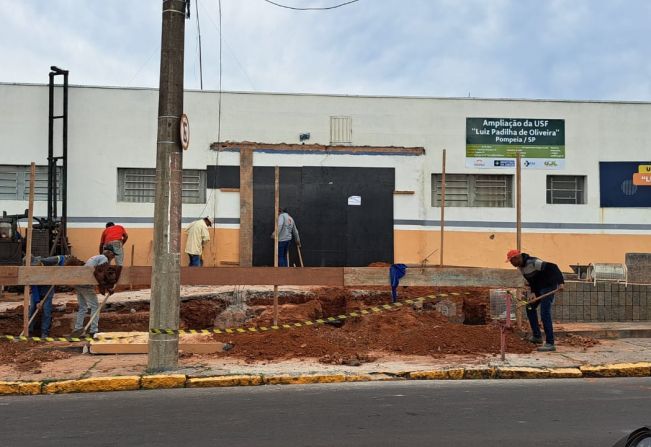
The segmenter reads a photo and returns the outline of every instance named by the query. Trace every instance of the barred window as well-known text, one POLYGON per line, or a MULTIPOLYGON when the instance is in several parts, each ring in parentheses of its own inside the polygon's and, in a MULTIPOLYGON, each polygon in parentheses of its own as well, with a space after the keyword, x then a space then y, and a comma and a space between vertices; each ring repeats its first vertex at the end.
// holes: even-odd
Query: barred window
MULTIPOLYGON (((0 165, 0 200, 29 200, 30 186, 30 165, 0 165)), ((46 201, 48 193, 48 166, 36 166, 35 173, 35 182, 34 199, 37 201, 46 201)), ((58 166, 56 172, 56 177, 57 197, 62 197, 62 167, 58 166)))
POLYGON ((352 144, 352 117, 348 116, 330 116, 330 145, 341 144, 352 144))
POLYGON ((555 175, 547 175, 547 204, 585 204, 585 176, 555 175))
MULTIPOLYGON (((118 202, 155 203, 156 176, 156 170, 149 168, 118 168, 118 202)), ((182 198, 182 202, 186 204, 200 204, 206 202, 206 170, 183 170, 182 198)))
MULTIPOLYGON (((446 174, 446 196, 445 203, 446 207, 513 207, 513 196, 512 191, 513 175, 473 174, 446 174)), ((432 174, 432 206, 437 208, 441 206, 441 194, 442 174, 432 174)))

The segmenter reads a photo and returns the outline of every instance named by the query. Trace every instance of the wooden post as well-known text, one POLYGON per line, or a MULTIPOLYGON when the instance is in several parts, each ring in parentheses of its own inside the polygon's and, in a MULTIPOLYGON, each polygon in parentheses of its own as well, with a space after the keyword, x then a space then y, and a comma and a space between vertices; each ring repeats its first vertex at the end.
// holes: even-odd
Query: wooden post
MULTIPOLYGON (((135 252, 135 244, 132 244, 131 247, 131 251, 130 266, 134 266, 135 252)), ((131 279, 130 280, 130 290, 133 290, 133 283, 131 279)))
POLYGON ((443 149, 442 158, 442 166, 441 189, 440 218, 440 266, 444 266, 444 237, 445 215, 445 204, 446 182, 446 149, 443 149))
MULTIPOLYGON (((32 244, 33 222, 34 188, 35 190, 35 163, 32 161, 30 168, 30 173, 28 215, 28 225, 26 237, 26 244, 25 267, 31 267, 32 244)), ((24 287, 23 308, 23 334, 27 334, 29 337, 29 319, 30 297, 30 286, 26 284, 24 287)))
POLYGON ((240 150, 240 208, 239 253, 240 266, 245 267, 252 267, 253 237, 253 149, 250 147, 247 148, 243 147, 240 150))
MULTIPOLYGON (((277 165, 275 168, 274 193, 274 208, 275 212, 274 217, 274 267, 278 267, 278 225, 279 203, 279 168, 277 165)), ((278 286, 274 284, 273 313, 273 318, 274 326, 278 324, 278 286)))
POLYGON ((516 246, 517 250, 522 251, 521 238, 521 224, 522 226, 521 217, 521 154, 518 150, 516 160, 516 246))

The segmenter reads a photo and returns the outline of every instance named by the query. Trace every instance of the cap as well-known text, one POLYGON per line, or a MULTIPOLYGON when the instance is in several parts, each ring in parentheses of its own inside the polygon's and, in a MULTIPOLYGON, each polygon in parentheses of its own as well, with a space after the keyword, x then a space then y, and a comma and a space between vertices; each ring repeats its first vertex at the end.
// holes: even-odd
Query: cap
POLYGON ((506 257, 506 261, 504 262, 509 262, 512 258, 517 256, 521 254, 522 253, 518 250, 516 249, 512 249, 508 251, 506 257))
POLYGON ((204 219, 206 222, 207 226, 212 226, 212 222, 210 218, 209 217, 205 217, 204 219))

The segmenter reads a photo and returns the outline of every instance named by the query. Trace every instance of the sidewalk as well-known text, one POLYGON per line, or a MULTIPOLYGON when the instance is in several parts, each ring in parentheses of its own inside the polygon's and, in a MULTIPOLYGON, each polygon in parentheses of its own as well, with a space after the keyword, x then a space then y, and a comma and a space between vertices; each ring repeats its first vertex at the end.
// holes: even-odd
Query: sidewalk
MULTIPOLYGON (((651 339, 602 340, 599 345, 586 349, 560 345, 556 353, 507 354, 506 361, 502 362, 499 356, 446 356, 438 358, 418 356, 397 356, 383 355, 377 360, 356 366, 323 364, 314 359, 275 361, 271 362, 261 361, 249 362, 239 359, 206 355, 181 356, 179 369, 170 372, 195 377, 245 375, 288 375, 317 374, 368 375, 376 379, 403 377, 408 373, 437 370, 456 369, 474 370, 480 369, 531 368, 549 369, 558 368, 577 368, 610 364, 626 364, 644 362, 651 362, 651 339)), ((71 356, 50 361, 45 361, 36 367, 21 371, 20 365, 0 364, 0 377, 8 381, 44 381, 81 379, 107 376, 146 375, 147 356, 143 354, 129 355, 97 355, 81 354, 79 347, 65 349, 71 356)), ((41 348, 44 352, 55 347, 48 343, 41 348)))

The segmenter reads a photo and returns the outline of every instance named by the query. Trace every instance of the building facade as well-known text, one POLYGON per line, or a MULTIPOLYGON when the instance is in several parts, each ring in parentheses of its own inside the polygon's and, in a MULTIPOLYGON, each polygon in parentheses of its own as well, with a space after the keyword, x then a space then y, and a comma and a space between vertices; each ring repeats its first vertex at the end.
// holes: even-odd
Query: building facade
MULTIPOLYGON (((364 265, 374 262, 439 263, 442 153, 446 149, 446 192, 444 261, 446 265, 504 267, 505 251, 515 246, 516 192, 514 150, 524 149, 522 176, 522 246, 525 251, 556 262, 567 272, 571 264, 624 261, 627 252, 651 252, 651 188, 643 171, 651 164, 651 103, 583 102, 452 98, 376 97, 186 91, 185 106, 191 128, 190 147, 184 154, 184 223, 208 215, 216 221, 204 258, 205 265, 231 265, 240 262, 240 195, 238 179, 241 142, 258 142, 253 151, 254 265, 270 265, 272 245, 267 229, 273 226, 273 166, 281 166, 281 205, 295 210, 308 265, 364 265)), ((151 265, 158 91, 154 89, 114 88, 73 86, 69 92, 68 169, 68 232, 74 255, 84 258, 95 254, 105 221, 124 224, 130 236, 126 249, 126 266, 133 256, 135 265, 151 265)), ((48 136, 48 89, 46 85, 0 84, 0 210, 12 214, 26 210, 28 164, 46 165, 48 136)), ((40 173, 35 210, 36 216, 46 214, 40 173)))

